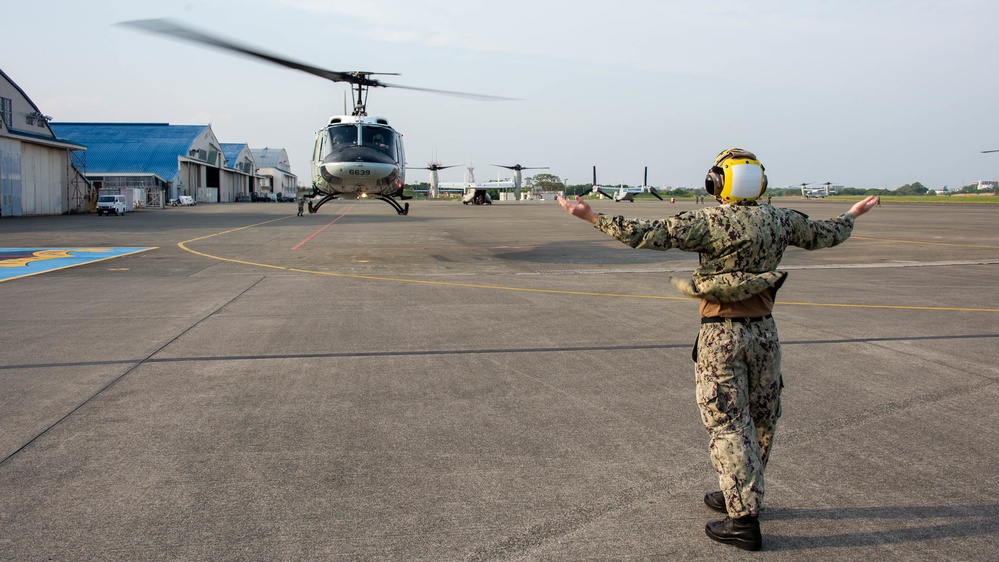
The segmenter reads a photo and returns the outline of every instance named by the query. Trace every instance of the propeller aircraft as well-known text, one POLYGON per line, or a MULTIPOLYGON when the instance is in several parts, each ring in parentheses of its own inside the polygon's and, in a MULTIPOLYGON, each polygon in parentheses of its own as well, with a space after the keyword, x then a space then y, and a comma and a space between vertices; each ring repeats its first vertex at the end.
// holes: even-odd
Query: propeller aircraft
POLYGON ((501 165, 492 165, 494 166, 512 170, 514 173, 514 196, 515 200, 520 200, 520 191, 522 184, 522 170, 541 169, 549 169, 549 167, 525 167, 519 164, 511 166, 501 165))
POLYGON ((403 195, 406 168, 402 135, 390 126, 387 119, 368 115, 366 105, 369 88, 389 87, 448 95, 480 100, 510 100, 510 98, 407 86, 387 83, 373 77, 399 74, 364 71, 334 71, 308 65, 199 31, 165 19, 124 21, 119 25, 240 54, 317 76, 331 81, 348 83, 352 87, 354 106, 350 115, 333 115, 316 133, 311 170, 311 187, 300 194, 307 197, 309 213, 315 213, 325 203, 334 199, 377 199, 392 205, 399 215, 408 215, 409 203, 401 205, 399 201, 411 198, 403 195))
POLYGON ((601 186, 597 184, 596 173, 596 168, 594 165, 593 170, 593 193, 598 193, 603 196, 612 199, 616 202, 625 201, 634 202, 634 195, 640 193, 648 193, 662 201, 664 200, 655 188, 647 184, 647 167, 645 167, 645 174, 642 186, 632 188, 623 186, 616 187, 606 186, 601 186))
POLYGON ((427 167, 419 168, 409 168, 412 169, 425 169, 430 171, 430 180, 429 189, 426 195, 430 198, 437 198, 439 193, 439 170, 443 170, 449 168, 456 167, 456 165, 446 166, 442 165, 439 161, 429 162, 427 167))
POLYGON ((497 189, 507 189, 514 188, 516 184, 512 181, 490 181, 483 183, 476 182, 474 175, 474 166, 466 166, 465 182, 443 182, 438 184, 441 191, 459 191, 463 192, 462 203, 466 205, 470 204, 477 205, 492 205, 492 200, 488 193, 488 190, 497 189))
POLYGON ((806 186, 811 185, 807 182, 800 184, 802 196, 806 198, 823 198, 836 193, 839 186, 832 186, 831 182, 826 182, 820 185, 824 187, 809 188, 806 186))

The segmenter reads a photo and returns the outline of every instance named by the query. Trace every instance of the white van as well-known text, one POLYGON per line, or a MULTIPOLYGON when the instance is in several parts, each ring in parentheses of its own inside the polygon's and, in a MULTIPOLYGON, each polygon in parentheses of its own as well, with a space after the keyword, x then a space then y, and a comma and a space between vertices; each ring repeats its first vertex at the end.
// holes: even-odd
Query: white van
POLYGON ((100 217, 105 214, 124 215, 126 211, 125 197, 121 195, 99 195, 97 202, 97 213, 100 217))

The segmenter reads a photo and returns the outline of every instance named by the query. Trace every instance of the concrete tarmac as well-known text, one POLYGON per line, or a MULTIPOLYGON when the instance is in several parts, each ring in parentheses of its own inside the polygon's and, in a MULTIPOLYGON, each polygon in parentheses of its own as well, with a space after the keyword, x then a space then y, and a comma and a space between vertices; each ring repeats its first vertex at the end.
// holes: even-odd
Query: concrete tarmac
MULTIPOLYGON (((406 217, 380 202, 332 202, 313 215, 295 217, 295 204, 243 203, 140 211, 121 217, 74 216, 0 219, 0 245, 7 247, 157 247, 147 252, 0 283, 0 560, 855 560, 994 560, 999 542, 999 344, 999 205, 885 205, 860 218, 852 239, 835 249, 787 251, 783 265, 791 273, 774 310, 783 343, 784 407, 767 476, 763 553, 747 553, 706 539, 703 525, 716 516, 702 504, 703 493, 717 488, 696 404, 690 350, 698 328, 698 304, 676 292, 666 279, 691 274, 696 255, 629 249, 550 202, 502 202, 483 207, 416 201, 406 217)), ((653 219, 697 206, 692 202, 597 203, 601 211, 653 219)), ((784 204, 821 219, 847 211, 850 203, 800 200, 784 204)))

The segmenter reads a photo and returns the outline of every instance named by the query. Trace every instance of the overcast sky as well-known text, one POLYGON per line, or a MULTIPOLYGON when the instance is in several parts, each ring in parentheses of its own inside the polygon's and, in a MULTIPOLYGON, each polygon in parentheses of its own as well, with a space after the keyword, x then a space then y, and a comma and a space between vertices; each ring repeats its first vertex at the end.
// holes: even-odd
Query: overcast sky
MULTIPOLYGON (((614 2, 496 0, 350 0, 77 1, 35 0, 5 7, 0 68, 54 121, 210 123, 221 142, 246 142, 252 147, 286 148, 299 180, 307 182, 314 133, 331 115, 343 113, 346 85, 245 58, 112 25, 129 19, 167 18, 313 65, 339 71, 362 70, 401 73, 383 80, 397 84, 519 98, 515 101, 484 102, 399 89, 372 90, 368 113, 385 117, 405 135, 408 166, 423 166, 435 159, 446 165, 474 165, 479 181, 510 175, 491 164, 541 166, 573 184, 589 183, 594 165, 601 184, 639 184, 648 165, 650 185, 702 186, 704 173, 719 150, 736 145, 754 151, 766 166, 771 186, 828 181, 845 186, 891 188, 918 181, 934 190, 999 177, 999 153, 981 154, 982 149, 999 149, 999 2, 984 0, 917 1, 847 0, 820 2, 781 0, 618 0, 614 2)), ((461 167, 441 172, 442 181, 461 180, 461 167)), ((409 170, 407 182, 426 181, 426 170, 409 170)))

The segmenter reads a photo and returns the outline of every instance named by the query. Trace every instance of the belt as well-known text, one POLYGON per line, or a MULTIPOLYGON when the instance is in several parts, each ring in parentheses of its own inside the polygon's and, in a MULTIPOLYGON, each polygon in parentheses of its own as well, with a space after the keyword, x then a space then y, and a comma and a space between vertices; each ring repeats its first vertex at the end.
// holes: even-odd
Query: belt
POLYGON ((772 318, 772 313, 761 317, 735 317, 731 318, 721 317, 701 317, 700 324, 719 323, 723 323, 727 321, 730 321, 734 323, 749 324, 747 323, 757 322, 772 318))

